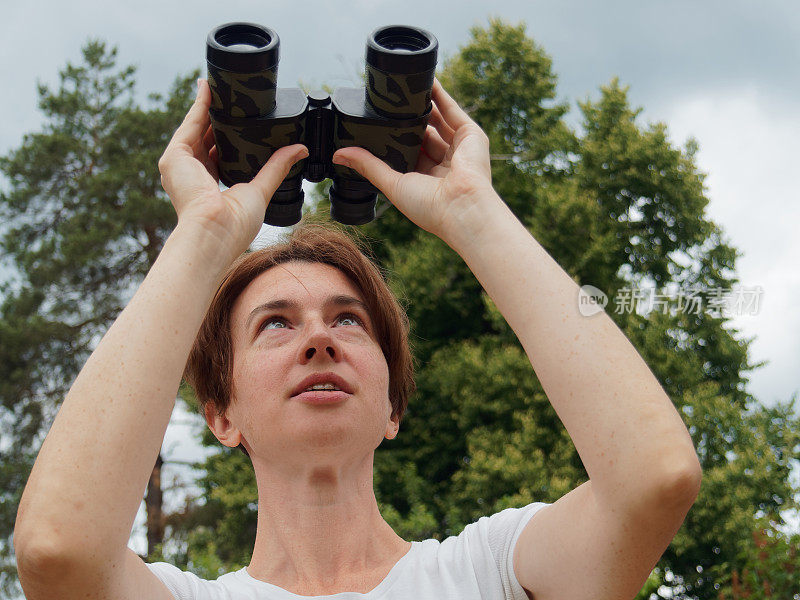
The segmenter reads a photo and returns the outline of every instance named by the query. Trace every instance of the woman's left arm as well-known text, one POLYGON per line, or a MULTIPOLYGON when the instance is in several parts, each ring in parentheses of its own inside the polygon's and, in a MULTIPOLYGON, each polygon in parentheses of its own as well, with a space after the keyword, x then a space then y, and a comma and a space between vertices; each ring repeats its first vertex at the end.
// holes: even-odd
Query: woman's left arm
POLYGON ((487 194, 480 201, 485 207, 480 223, 461 222, 445 240, 465 260, 518 337, 554 409, 565 426, 591 479, 538 513, 529 521, 519 538, 513 555, 515 572, 520 583, 539 600, 566 598, 619 599, 635 596, 677 532, 699 492, 702 471, 690 435, 673 404, 633 345, 603 310, 587 318, 578 311, 578 285, 537 242, 496 194, 487 194))

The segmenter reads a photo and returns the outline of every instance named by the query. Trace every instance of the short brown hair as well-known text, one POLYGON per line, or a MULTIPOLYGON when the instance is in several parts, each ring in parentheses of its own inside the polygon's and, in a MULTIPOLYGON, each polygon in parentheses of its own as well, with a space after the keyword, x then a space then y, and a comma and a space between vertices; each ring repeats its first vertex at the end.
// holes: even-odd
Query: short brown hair
POLYGON ((392 407, 392 416, 401 420, 411 396, 416 389, 413 359, 409 342, 409 322, 406 312, 388 286, 386 276, 380 266, 368 256, 371 252, 365 243, 348 234, 333 221, 322 221, 306 215, 294 228, 285 242, 241 254, 228 268, 206 314, 189 356, 183 376, 195 392, 202 415, 209 403, 216 408, 219 415, 223 415, 230 404, 233 379, 233 353, 231 315, 235 301, 252 280, 271 267, 291 261, 322 263, 335 267, 348 277, 362 294, 367 305, 374 332, 387 363, 389 372, 389 397, 392 407))

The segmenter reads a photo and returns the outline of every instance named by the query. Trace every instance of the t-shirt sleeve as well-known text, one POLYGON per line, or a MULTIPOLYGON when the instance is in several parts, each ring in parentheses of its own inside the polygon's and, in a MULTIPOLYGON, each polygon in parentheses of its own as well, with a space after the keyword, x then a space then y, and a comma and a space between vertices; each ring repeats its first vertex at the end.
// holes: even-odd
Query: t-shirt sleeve
POLYGON ((470 543, 473 562, 478 573, 481 569, 496 569, 502 586, 503 596, 506 600, 528 600, 528 596, 517 578, 513 568, 513 551, 521 532, 535 513, 551 503, 535 502, 520 508, 508 508, 492 515, 482 517, 465 528, 465 532, 475 543, 470 543))
POLYGON ((156 575, 174 596, 176 600, 206 600, 210 598, 207 594, 201 594, 201 587, 200 583, 204 581, 193 573, 181 570, 173 565, 165 562, 155 562, 153 563, 145 563, 152 573, 156 575))

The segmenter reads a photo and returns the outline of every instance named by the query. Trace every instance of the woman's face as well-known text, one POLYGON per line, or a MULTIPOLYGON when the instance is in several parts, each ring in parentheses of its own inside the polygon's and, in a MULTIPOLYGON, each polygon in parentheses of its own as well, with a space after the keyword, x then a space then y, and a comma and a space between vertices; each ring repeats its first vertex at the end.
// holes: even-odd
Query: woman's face
POLYGON ((367 309, 357 304, 344 305, 327 302, 334 296, 349 296, 363 303, 364 299, 350 279, 337 269, 326 264, 292 261, 269 269, 252 281, 235 302, 232 315, 232 332, 234 359, 232 401, 225 416, 240 434, 253 461, 291 463, 293 458, 320 456, 359 457, 375 450, 385 436, 393 439, 398 428, 390 418, 392 408, 388 396, 389 376, 387 363, 375 336, 367 309), (353 391, 344 400, 329 404, 310 404, 291 396, 309 374, 334 372, 348 383, 353 391), (260 309, 262 305, 284 300, 287 307, 260 309))

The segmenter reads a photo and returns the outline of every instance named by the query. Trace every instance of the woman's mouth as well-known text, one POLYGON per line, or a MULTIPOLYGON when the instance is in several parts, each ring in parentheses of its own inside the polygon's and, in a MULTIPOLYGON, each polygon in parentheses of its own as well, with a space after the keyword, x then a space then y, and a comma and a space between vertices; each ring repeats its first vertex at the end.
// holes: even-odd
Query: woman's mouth
POLYGON ((350 396, 347 392, 336 390, 313 390, 303 392, 293 397, 294 399, 311 404, 331 404, 341 402, 350 396))

